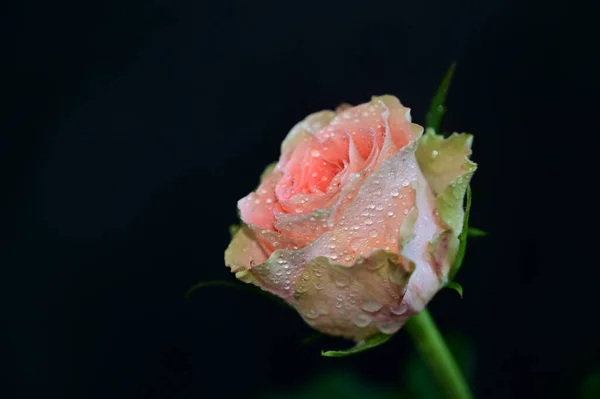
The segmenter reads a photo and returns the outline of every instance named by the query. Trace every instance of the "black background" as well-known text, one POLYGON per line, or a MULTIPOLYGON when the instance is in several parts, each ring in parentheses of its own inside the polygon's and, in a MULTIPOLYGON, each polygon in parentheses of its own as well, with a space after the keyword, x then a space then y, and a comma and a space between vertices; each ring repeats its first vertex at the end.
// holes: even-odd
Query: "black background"
POLYGON ((433 93, 451 61, 458 61, 443 127, 475 134, 474 157, 480 166, 473 182, 472 225, 491 232, 488 238, 472 240, 459 280, 466 290, 464 299, 444 290, 432 303, 431 310, 444 331, 460 331, 471 340, 477 351, 476 395, 482 398, 533 397, 571 397, 584 374, 600 366, 600 330, 596 325, 598 264, 576 259, 580 253, 597 250, 576 240, 585 231, 561 228, 564 219, 587 222, 587 206, 577 198, 594 194, 592 188, 575 182, 588 162, 594 164, 596 113, 583 110, 598 86, 593 14, 570 3, 502 1, 282 2, 155 1, 22 2, 5 5, 1 24, 3 73, 1 83, 3 204, 2 215, 2 323, 3 397, 139 398, 256 397, 266 390, 297 387, 325 369, 350 368, 377 384, 403 384, 399 364, 411 344, 403 334, 374 351, 345 360, 320 358, 319 349, 345 345, 335 339, 306 348, 298 343, 311 332, 296 315, 246 293, 225 288, 207 288, 186 300, 183 293, 197 281, 232 278, 223 264, 223 251, 228 243, 228 226, 236 221, 236 201, 253 189, 264 166, 277 158, 280 142, 291 126, 307 114, 346 102, 361 103, 375 94, 394 93, 412 110, 414 120, 421 124, 433 93))

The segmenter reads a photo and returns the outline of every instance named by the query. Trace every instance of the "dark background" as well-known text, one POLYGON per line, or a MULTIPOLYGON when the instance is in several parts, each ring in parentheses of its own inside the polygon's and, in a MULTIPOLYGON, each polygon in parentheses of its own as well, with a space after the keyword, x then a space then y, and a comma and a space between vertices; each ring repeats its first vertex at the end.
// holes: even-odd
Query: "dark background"
POLYGON ((402 332, 387 345, 347 360, 320 358, 319 350, 344 347, 344 342, 326 339, 308 347, 299 342, 312 333, 296 315, 248 293, 226 288, 206 288, 185 300, 184 292, 197 281, 232 279, 222 260, 228 241, 228 226, 236 221, 236 201, 253 189, 264 166, 277 158, 280 142, 291 126, 307 114, 346 102, 361 103, 375 94, 392 93, 411 109, 415 122, 422 123, 432 95, 451 61, 458 61, 443 127, 475 134, 474 159, 481 165, 473 181, 472 225, 490 232, 490 237, 470 240, 466 262, 458 278, 465 290, 464 300, 451 291, 439 293, 430 307, 443 331, 458 331, 470 340, 478 360, 473 385, 477 398, 573 397, 586 374, 600 367, 600 330, 596 325, 599 269, 596 263, 576 260, 577 253, 598 251, 576 240, 583 231, 561 227, 564 219, 586 221, 586 206, 576 198, 592 188, 575 182, 582 169, 595 162, 596 113, 583 111, 598 86, 593 13, 580 9, 575 2, 475 1, 303 2, 157 1, 39 2, 24 1, 3 6, 0 33, 2 38, 1 141, 3 185, 2 206, 2 321, 1 358, 5 365, 0 396, 10 398, 155 398, 260 397, 264 391, 293 391, 327 369, 350 369, 366 380, 382 386, 402 386, 401 364, 412 345, 402 332))

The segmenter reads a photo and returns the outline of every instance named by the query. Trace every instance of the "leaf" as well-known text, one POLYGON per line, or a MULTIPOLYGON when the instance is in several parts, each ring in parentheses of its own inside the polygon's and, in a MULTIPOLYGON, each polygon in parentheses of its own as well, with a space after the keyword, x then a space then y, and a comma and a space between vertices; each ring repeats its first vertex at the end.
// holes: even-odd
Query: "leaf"
POLYGON ((452 281, 462 265, 464 258, 466 250, 468 230, 468 225, 469 215, 471 204, 471 189, 469 184, 466 191, 466 203, 463 222, 463 228, 459 236, 459 246, 455 262, 450 272, 449 281, 452 281))
POLYGON ((355 346, 345 350, 333 351, 322 351, 321 355, 325 357, 344 357, 352 355, 371 349, 380 345, 388 341, 392 336, 387 334, 377 334, 363 341, 358 342, 355 346))
POLYGON ((235 281, 230 281, 215 280, 211 281, 207 281, 198 283, 193 286, 186 292, 185 297, 188 298, 190 297, 192 293, 199 289, 209 287, 223 287, 236 288, 251 293, 260 295, 276 303, 280 306, 287 308, 289 308, 289 305, 278 297, 260 289, 258 287, 251 285, 235 281))
POLYGON ((435 132, 439 132, 440 123, 442 118, 445 113, 446 109, 444 104, 445 100, 456 65, 456 63, 452 63, 449 69, 444 77, 433 98, 428 112, 426 116, 426 128, 433 128, 435 132))
POLYGON ((489 234, 487 232, 477 228, 472 227, 468 227, 468 236, 471 237, 481 237, 486 236, 489 234))
POLYGON ((455 290, 459 294, 462 299, 463 296, 463 287, 458 283, 454 281, 451 281, 446 284, 446 287, 455 290))

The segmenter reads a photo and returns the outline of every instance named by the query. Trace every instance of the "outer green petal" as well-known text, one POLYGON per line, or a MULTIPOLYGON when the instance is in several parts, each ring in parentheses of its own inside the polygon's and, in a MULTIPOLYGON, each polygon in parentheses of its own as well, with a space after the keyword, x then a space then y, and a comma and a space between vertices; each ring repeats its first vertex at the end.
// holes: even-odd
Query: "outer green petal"
POLYGON ((233 238, 225 252, 225 263, 237 277, 243 281, 247 282, 244 276, 248 274, 248 271, 253 265, 265 263, 268 258, 266 253, 258 242, 254 233, 247 225, 243 224, 235 234, 233 238))
POLYGON ((420 140, 417 152, 417 159, 421 170, 436 195, 436 208, 441 219, 446 226, 451 230, 456 238, 462 230, 464 213, 463 206, 465 193, 471 178, 478 165, 469 160, 473 135, 453 133, 448 139, 436 134, 432 129, 428 129, 426 133, 420 140))

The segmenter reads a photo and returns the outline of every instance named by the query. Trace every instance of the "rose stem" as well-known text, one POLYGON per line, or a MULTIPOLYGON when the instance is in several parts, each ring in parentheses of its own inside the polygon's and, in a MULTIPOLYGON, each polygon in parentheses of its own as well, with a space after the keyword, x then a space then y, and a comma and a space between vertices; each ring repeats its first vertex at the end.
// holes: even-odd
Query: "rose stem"
POLYGON ((465 380, 434 321, 427 309, 426 309, 409 319, 405 326, 406 331, 410 334, 420 353, 448 394, 448 398, 459 399, 472 399, 473 397, 465 380))

